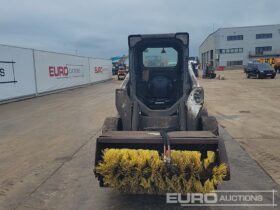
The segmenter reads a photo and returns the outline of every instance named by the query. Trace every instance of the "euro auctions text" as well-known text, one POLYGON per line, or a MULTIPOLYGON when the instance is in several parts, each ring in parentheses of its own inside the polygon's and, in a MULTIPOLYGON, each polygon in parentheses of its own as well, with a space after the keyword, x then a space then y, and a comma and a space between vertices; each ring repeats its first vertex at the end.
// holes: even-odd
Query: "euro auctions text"
POLYGON ((278 191, 272 190, 255 191, 253 190, 231 190, 233 191, 227 190, 218 191, 207 193, 188 193, 184 195, 180 193, 166 193, 166 204, 178 204, 182 206, 254 206, 258 207, 259 206, 276 207, 277 205, 275 198, 275 193, 278 191))
POLYGON ((78 77, 83 76, 82 66, 80 65, 76 65, 72 66, 68 65, 69 66, 49 66, 49 77, 58 78, 78 77))

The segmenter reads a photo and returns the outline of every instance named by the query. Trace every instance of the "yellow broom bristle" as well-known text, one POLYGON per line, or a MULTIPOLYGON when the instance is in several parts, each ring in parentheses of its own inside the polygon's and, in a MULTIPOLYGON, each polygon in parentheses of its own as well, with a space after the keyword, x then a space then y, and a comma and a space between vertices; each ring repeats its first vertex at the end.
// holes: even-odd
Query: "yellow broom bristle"
POLYGON ((217 186, 225 177, 227 173, 227 166, 224 164, 218 165, 214 165, 215 159, 215 153, 211 151, 207 151, 207 158, 201 161, 201 153, 196 151, 181 151, 171 150, 171 162, 168 166, 158 152, 154 150, 132 149, 105 149, 103 152, 103 160, 96 167, 95 171, 103 177, 104 185, 115 188, 123 192, 131 193, 162 194, 168 192, 175 192, 184 194, 192 192, 202 192, 204 193, 213 191, 217 186))

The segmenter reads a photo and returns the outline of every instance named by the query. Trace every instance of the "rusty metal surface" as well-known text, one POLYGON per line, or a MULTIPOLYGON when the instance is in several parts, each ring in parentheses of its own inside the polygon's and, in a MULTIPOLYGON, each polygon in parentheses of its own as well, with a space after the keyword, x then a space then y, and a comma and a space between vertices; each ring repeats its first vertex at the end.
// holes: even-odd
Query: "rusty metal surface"
MULTIPOLYGON (((99 137, 110 137, 114 136, 114 138, 139 138, 151 138, 160 139, 160 133, 157 131, 110 131, 105 133, 104 133, 99 137)), ((217 139, 217 136, 216 136, 212 133, 209 131, 174 131, 170 132, 167 132, 171 139, 172 138, 213 138, 217 139)))
POLYGON ((154 117, 148 116, 139 116, 139 126, 140 130, 157 131, 163 128, 169 128, 172 130, 178 130, 179 126, 179 123, 178 116, 152 116, 154 117))

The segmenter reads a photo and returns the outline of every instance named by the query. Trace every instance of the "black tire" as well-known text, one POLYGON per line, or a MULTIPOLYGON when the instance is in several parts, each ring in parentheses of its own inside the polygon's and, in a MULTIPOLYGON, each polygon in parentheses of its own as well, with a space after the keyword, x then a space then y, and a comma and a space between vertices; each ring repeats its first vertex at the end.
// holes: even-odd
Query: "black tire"
POLYGON ((259 73, 257 73, 257 79, 261 79, 261 77, 259 73))
POLYGON ((121 80, 119 76, 118 75, 118 80, 121 80))
POLYGON ((250 77, 250 76, 247 72, 246 77, 248 80, 250 77))
POLYGON ((275 75, 271 76, 271 79, 274 79, 275 77, 275 75))
POLYGON ((102 128, 102 133, 104 133, 110 131, 118 131, 122 129, 121 120, 120 118, 116 117, 107 117, 104 122, 102 128))
POLYGON ((202 116, 201 121, 202 119, 202 130, 205 131, 211 131, 214 135, 219 136, 219 132, 218 123, 217 119, 213 116, 202 116))

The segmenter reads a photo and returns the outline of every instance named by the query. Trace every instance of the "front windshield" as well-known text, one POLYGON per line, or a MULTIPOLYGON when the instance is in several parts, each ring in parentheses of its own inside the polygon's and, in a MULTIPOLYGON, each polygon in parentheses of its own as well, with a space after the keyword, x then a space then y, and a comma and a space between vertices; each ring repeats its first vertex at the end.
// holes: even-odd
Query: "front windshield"
POLYGON ((143 52, 143 65, 146 67, 174 67, 177 65, 178 59, 178 55, 177 51, 173 48, 169 47, 165 48, 146 48, 143 52))
POLYGON ((259 67, 260 70, 272 70, 272 68, 269 64, 263 63, 264 64, 260 64, 259 67))

